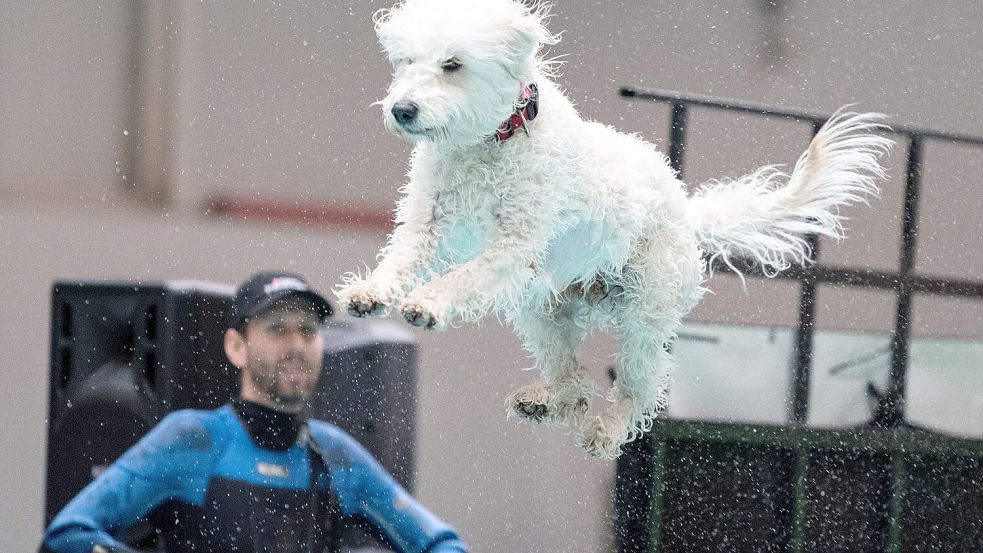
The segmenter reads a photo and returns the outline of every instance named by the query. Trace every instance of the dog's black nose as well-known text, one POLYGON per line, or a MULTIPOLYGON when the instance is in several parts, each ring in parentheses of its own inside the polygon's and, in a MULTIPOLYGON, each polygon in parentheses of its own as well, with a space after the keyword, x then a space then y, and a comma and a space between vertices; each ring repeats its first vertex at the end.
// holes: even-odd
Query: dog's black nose
POLYGON ((398 123, 402 125, 406 125, 412 122, 417 117, 419 110, 419 106, 415 102, 409 101, 397 101, 391 109, 391 112, 398 123))

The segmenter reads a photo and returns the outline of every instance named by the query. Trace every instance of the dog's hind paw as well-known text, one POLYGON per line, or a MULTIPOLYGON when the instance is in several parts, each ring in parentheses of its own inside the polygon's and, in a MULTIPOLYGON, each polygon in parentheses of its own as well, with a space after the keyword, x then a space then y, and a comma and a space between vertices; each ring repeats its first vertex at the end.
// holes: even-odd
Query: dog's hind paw
POLYGON ((594 457, 609 460, 615 459, 622 454, 621 446, 628 441, 629 433, 624 423, 616 415, 606 412, 589 420, 582 429, 578 436, 578 444, 594 457))
POLYGON ((514 391, 507 396, 505 402, 507 410, 507 416, 537 422, 545 422, 548 418, 549 411, 548 407, 552 394, 550 388, 541 382, 524 386, 514 391))
POLYGON ((543 383, 536 383, 521 387, 507 396, 505 402, 507 410, 507 416, 541 423, 562 424, 575 423, 582 418, 589 405, 589 398, 585 396, 570 397, 568 401, 561 401, 559 396, 553 388, 543 383))

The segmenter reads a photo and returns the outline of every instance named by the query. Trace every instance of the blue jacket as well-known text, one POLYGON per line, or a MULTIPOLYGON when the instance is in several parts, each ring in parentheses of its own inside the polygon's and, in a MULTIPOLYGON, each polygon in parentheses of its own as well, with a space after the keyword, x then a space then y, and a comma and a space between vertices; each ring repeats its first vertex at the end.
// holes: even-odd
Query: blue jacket
POLYGON ((123 532, 155 510, 163 509, 182 519, 178 525, 184 549, 211 552, 300 552, 325 550, 334 515, 365 519, 384 535, 396 549, 405 553, 459 553, 468 551, 456 533, 408 494, 359 443, 339 428, 320 421, 310 420, 307 427, 314 448, 299 441, 280 451, 257 446, 229 404, 212 411, 186 410, 173 412, 81 492, 53 519, 44 536, 44 547, 56 553, 89 553, 96 544, 111 550, 130 551, 119 539, 123 532))

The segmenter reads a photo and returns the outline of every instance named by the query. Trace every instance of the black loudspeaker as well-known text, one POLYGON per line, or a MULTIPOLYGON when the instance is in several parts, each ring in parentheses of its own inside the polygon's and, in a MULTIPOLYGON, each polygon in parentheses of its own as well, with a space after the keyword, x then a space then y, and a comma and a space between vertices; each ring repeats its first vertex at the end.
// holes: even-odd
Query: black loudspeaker
POLYGON ((411 327, 389 320, 361 319, 343 316, 332 318, 325 331, 325 366, 307 410, 311 417, 334 423, 349 433, 372 453, 391 474, 409 491, 413 491, 415 432, 417 346, 411 327))
MULTIPOLYGON (((233 286, 206 282, 172 281, 152 283, 95 283, 59 282, 54 285, 52 299, 48 443, 45 524, 83 487, 171 410, 186 408, 210 409, 222 405, 238 393, 239 372, 226 361, 223 344, 233 286)), ((322 374, 309 406, 310 416, 334 423, 354 436, 408 489, 412 490, 415 435, 415 381, 417 349, 410 330, 390 321, 333 318, 325 331, 326 354, 322 374)))
POLYGON ((223 344, 231 287, 201 282, 174 282, 158 283, 93 283, 59 282, 54 285, 52 300, 46 500, 46 524, 83 487, 170 411, 186 407, 211 408, 222 404, 238 391, 238 376, 225 359, 223 344))

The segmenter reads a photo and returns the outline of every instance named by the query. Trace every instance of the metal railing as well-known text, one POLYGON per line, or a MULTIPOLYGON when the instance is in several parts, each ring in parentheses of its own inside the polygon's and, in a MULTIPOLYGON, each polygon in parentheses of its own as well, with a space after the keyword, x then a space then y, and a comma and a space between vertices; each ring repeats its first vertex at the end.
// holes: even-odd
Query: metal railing
MULTIPOLYGON (((911 481, 908 469, 913 458, 963 458, 983 463, 983 442, 957 439, 905 428, 906 375, 909 364, 912 301, 915 294, 983 298, 983 281, 936 278, 917 275, 914 271, 919 223, 919 207, 924 143, 934 140, 983 146, 983 138, 935 131, 890 123, 891 132, 905 151, 907 160, 898 271, 879 271, 819 264, 783 271, 776 278, 797 280, 800 285, 799 308, 791 402, 791 425, 784 427, 659 420, 651 432, 630 447, 619 461, 616 500, 618 542, 622 551, 662 551, 668 452, 696 443, 764 445, 788 452, 794 461, 790 474, 791 514, 786 548, 774 549, 798 553, 805 550, 810 482, 816 479, 816 455, 836 451, 853 451, 876 456, 888 479, 885 528, 881 550, 893 553, 904 550, 903 522, 906 490, 911 481), (816 311, 816 290, 820 283, 889 290, 896 298, 888 385, 870 428, 836 431, 806 428, 816 311)), ((668 151, 671 165, 682 175, 685 164, 688 114, 694 109, 724 110, 759 116, 775 116, 811 124, 815 134, 829 116, 758 104, 673 92, 621 88, 620 93, 623 98, 664 103, 672 107, 668 151)), ((762 275, 760 271, 748 262, 734 264, 745 275, 762 275)), ((818 251, 818 238, 809 238, 814 252, 818 251)), ((717 270, 728 271, 722 264, 717 270)))

